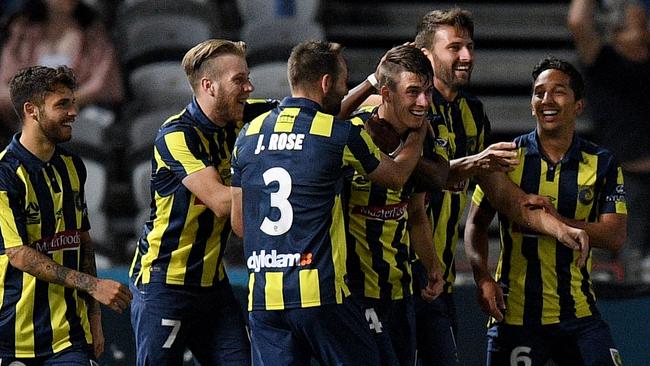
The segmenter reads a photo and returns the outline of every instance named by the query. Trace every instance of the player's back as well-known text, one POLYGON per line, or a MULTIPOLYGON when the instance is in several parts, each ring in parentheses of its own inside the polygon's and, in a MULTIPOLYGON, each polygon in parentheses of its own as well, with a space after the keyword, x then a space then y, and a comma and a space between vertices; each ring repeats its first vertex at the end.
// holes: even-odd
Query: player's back
POLYGON ((331 115, 320 112, 318 104, 306 99, 287 97, 278 108, 257 118, 242 130, 236 144, 233 161, 233 185, 242 187, 243 201, 244 248, 249 270, 255 276, 249 309, 274 309, 317 306, 330 303, 340 303, 348 291, 343 279, 345 272, 345 244, 340 197, 345 166, 350 165, 364 172, 373 170, 378 164, 378 151, 369 139, 362 138, 362 125, 336 119, 331 115))

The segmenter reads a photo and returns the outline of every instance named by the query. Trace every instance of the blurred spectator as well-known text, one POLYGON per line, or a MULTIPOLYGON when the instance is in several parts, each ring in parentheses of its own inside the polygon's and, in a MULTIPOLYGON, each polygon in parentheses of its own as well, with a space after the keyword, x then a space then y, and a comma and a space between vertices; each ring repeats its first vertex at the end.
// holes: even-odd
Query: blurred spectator
POLYGON ((576 47, 583 66, 587 89, 587 105, 594 123, 597 142, 610 149, 621 162, 624 172, 629 215, 628 224, 628 247, 637 249, 644 258, 641 264, 642 280, 650 282, 650 204, 650 90, 650 35, 645 7, 639 1, 619 0, 572 0, 567 23, 573 33, 576 47))
POLYGON ((99 17, 88 5, 78 0, 27 0, 23 2, 22 9, 14 15, 7 26, 8 32, 7 38, 3 45, 0 64, 0 144, 4 145, 8 139, 18 128, 18 121, 10 104, 8 84, 12 75, 22 68, 34 65, 43 65, 50 66, 67 65, 73 69, 78 78, 79 88, 76 93, 77 103, 80 107, 90 104, 100 103, 110 107, 123 99, 123 86, 115 50, 107 32, 99 17))

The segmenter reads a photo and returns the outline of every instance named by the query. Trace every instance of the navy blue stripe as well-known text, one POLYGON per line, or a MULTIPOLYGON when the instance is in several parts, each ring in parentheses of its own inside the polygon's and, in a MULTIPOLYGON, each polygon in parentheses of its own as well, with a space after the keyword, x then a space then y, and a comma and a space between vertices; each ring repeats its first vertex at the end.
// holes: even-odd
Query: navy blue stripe
POLYGON ((4 284, 4 290, 2 302, 0 324, 0 351, 2 355, 14 356, 16 347, 15 342, 16 305, 22 294, 23 272, 18 270, 11 266, 9 266, 6 273, 4 284))
MULTIPOLYGON (((543 306, 542 293, 542 289, 541 266, 538 254, 538 239, 533 237, 524 236, 522 242, 522 255, 527 259, 526 270, 526 281, 524 287, 524 310, 523 319, 524 325, 540 324, 543 306)), ((525 159, 523 163, 522 179, 519 186, 526 192, 531 193, 539 193, 539 177, 541 177, 541 164, 544 164, 536 159, 525 159)))
MULTIPOLYGON (((48 297, 49 293, 49 286, 59 286, 53 284, 51 285, 47 282, 36 280, 34 295, 33 323, 34 327, 34 349, 37 355, 42 355, 52 353, 52 346, 53 334, 51 326, 51 316, 48 297)), ((51 254, 43 253, 49 256, 51 259, 51 254)))
MULTIPOLYGON (((456 255, 452 249, 454 242, 454 236, 458 228, 458 217, 460 210, 460 195, 452 194, 450 195, 449 218, 445 232, 445 248, 441 258, 446 268, 443 274, 443 278, 446 279, 451 273, 454 277, 456 273, 454 256, 456 255)), ((453 284, 445 282, 444 289, 446 293, 453 284)))
POLYGON ((52 162, 61 177, 63 198, 62 201, 63 205, 62 210, 63 210, 64 226, 66 230, 72 230, 77 229, 76 217, 75 198, 72 189, 69 173, 67 167, 61 158, 58 155, 52 162))
POLYGON ((408 256, 409 258, 408 248, 402 241, 403 234, 406 229, 407 220, 403 218, 399 220, 392 242, 392 247, 396 248, 397 252, 395 258, 397 270, 398 268, 402 274, 400 281, 402 289, 402 295, 404 298, 411 295, 411 277, 408 271, 408 256))
POLYGON ((168 218, 168 225, 162 236, 160 246, 158 257, 153 261, 152 266, 156 266, 158 272, 162 275, 166 274, 168 269, 171 253, 178 248, 181 234, 184 228, 186 215, 191 204, 191 193, 182 185, 174 195, 171 209, 168 218))
POLYGON ((54 235, 55 231, 55 216, 52 195, 51 197, 51 192, 46 182, 47 177, 42 170, 35 172, 30 172, 29 177, 31 181, 39 207, 41 223, 41 238, 48 238, 54 235))
MULTIPOLYGON (((560 315, 560 320, 570 319, 575 318, 575 301, 571 293, 571 268, 573 260, 573 250, 556 241, 556 259, 557 293, 559 297, 560 315)), ((570 158, 568 161, 562 163, 559 180, 558 205, 558 210, 564 217, 575 217, 577 204, 576 197, 578 197, 578 177, 579 161, 570 158)))
POLYGON ((198 228, 197 229, 195 239, 191 246, 190 253, 188 257, 185 275, 185 283, 192 284, 200 284, 204 265, 203 258, 206 252, 206 245, 211 233, 213 232, 214 214, 207 208, 197 219, 198 228))

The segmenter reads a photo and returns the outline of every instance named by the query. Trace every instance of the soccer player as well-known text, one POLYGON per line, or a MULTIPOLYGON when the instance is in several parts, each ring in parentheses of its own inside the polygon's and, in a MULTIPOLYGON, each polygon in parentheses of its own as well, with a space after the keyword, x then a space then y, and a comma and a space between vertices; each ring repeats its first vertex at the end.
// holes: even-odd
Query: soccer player
POLYGON ((245 256, 250 275, 248 309, 254 365, 308 365, 312 356, 324 365, 379 365, 378 350, 359 307, 349 299, 350 291, 344 279, 346 272, 346 245, 341 202, 341 194, 345 169, 351 167, 368 179, 395 190, 403 186, 414 168, 421 153, 427 125, 421 123, 410 131, 401 151, 392 159, 381 153, 365 131, 360 120, 341 120, 334 117, 339 111, 342 98, 347 92, 348 69, 339 44, 320 41, 307 41, 295 46, 288 61, 288 73, 292 96, 284 99, 278 108, 259 116, 240 132, 233 152, 232 209, 231 218, 234 232, 243 237, 245 256))
MULTIPOLYGON (((425 192, 414 177, 410 179, 405 186, 397 190, 385 188, 364 178, 362 174, 355 172, 348 183, 345 212, 348 243, 348 274, 350 289, 354 297, 361 305, 370 329, 378 344, 382 365, 414 366, 416 357, 415 322, 412 295, 412 284, 409 257, 412 246, 428 267, 430 281, 427 296, 433 298, 442 291, 442 279, 432 240, 430 222, 426 214, 425 203, 425 192)), ((382 102, 379 106, 366 108, 353 116, 364 120, 366 130, 381 150, 389 155, 398 148, 399 136, 423 123, 428 124, 427 117, 431 98, 433 70, 429 61, 419 49, 405 45, 390 49, 382 59, 377 72, 382 102)), ((432 135, 424 152, 427 159, 438 166, 434 169, 446 178, 448 164, 445 151, 442 157, 435 155, 432 135)))
POLYGON ((131 286, 134 296, 131 312, 132 324, 135 333, 138 365, 180 365, 186 347, 202 365, 250 365, 250 347, 240 306, 234 296, 223 266, 222 258, 230 231, 230 156, 244 113, 251 106, 245 102, 253 90, 245 57, 245 43, 211 39, 198 44, 185 54, 182 63, 195 97, 180 114, 171 117, 161 126, 154 143, 151 184, 152 206, 150 219, 146 222, 137 246, 131 270, 131 286))
POLYGON ((77 84, 72 70, 66 67, 54 68, 35 66, 20 70, 10 81, 10 97, 15 110, 23 124, 22 129, 0 155, 0 286, 1 299, 0 306, 0 364, 41 365, 56 364, 77 365, 90 365, 103 351, 104 343, 99 302, 120 313, 129 306, 131 295, 127 287, 113 280, 96 278, 96 268, 84 193, 86 172, 82 159, 57 145, 71 139, 72 127, 78 111, 74 94, 77 84))
MULTIPOLYGON (((490 198, 484 200, 481 188, 476 187, 465 230, 465 247, 471 262, 482 308, 491 316, 488 333, 488 365, 511 364, 512 360, 530 365, 544 365, 549 358, 561 365, 621 365, 620 359, 608 327, 599 315, 590 277, 591 256, 583 269, 581 257, 574 249, 558 243, 555 239, 515 224, 500 215, 501 253, 495 279, 489 274, 487 266, 487 228, 495 213, 490 198)), ((626 206, 622 170, 610 152, 576 135, 575 124, 584 107, 584 85, 581 75, 570 63, 551 57, 542 60, 533 70, 532 115, 537 119, 536 130, 515 139, 521 164, 507 175, 526 192, 546 196, 561 220, 568 224, 585 230, 589 236, 591 246, 616 251, 622 247, 626 237, 626 206)))

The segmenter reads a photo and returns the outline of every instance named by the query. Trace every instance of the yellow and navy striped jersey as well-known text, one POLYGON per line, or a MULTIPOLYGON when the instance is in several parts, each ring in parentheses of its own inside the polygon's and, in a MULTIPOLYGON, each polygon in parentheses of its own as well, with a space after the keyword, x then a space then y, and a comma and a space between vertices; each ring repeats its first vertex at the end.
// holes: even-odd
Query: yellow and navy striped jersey
MULTIPOLYGON (((407 228, 408 214, 408 201, 416 186, 413 178, 400 190, 392 190, 371 182, 356 170, 351 178, 346 180, 344 203, 344 209, 348 247, 347 267, 348 271, 348 283, 353 294, 374 299, 395 300, 407 297, 412 294, 411 270, 409 261, 410 241, 407 228)), ((440 155, 446 159, 445 144, 437 143, 430 135, 425 142, 424 156, 429 159, 433 154, 440 155)), ((378 107, 365 107, 353 116, 369 123, 374 123, 378 107)))
POLYGON ((0 257, 0 358, 9 357, 29 358, 45 356, 60 352, 72 346, 89 344, 93 341, 89 329, 86 304, 77 291, 40 280, 11 266, 5 250, 23 245, 28 245, 63 266, 80 271, 81 233, 90 230, 84 193, 84 184, 86 180, 86 171, 81 159, 57 146, 49 162, 42 162, 19 143, 19 133, 0 155, 0 257))
MULTIPOLYGON (((528 325, 551 324, 566 320, 598 314, 590 274, 592 262, 590 255, 585 268, 578 268, 575 263, 579 253, 559 243, 555 238, 524 230, 500 214, 501 252, 495 280, 503 285, 506 296, 505 324, 528 325)), ((609 151, 576 136, 569 150, 563 159, 555 165, 546 160, 539 148, 536 131, 516 138, 521 163, 508 175, 523 191, 548 197, 562 216, 586 222, 597 222, 600 215, 610 213, 627 214, 622 171, 609 151)), ((491 209, 478 185, 473 198, 473 203, 491 209)))
POLYGON ((244 252, 249 272, 249 310, 277 310, 312 307, 341 303, 350 292, 344 280, 346 273, 346 247, 341 200, 344 172, 351 167, 364 174, 372 172, 380 163, 380 152, 363 128, 363 123, 360 119, 339 120, 331 115, 321 112, 318 104, 307 98, 284 98, 279 107, 256 118, 241 131, 236 143, 232 161, 233 174, 232 185, 242 189, 243 202, 244 252))
MULTIPOLYGON (((138 242, 130 274, 135 281, 144 283, 157 282, 178 285, 208 287, 226 279, 222 259, 226 243, 230 234, 230 222, 228 217, 218 217, 188 189, 181 183, 184 178, 209 166, 216 169, 225 185, 229 185, 231 180, 230 159, 236 136, 243 123, 229 124, 222 129, 211 122, 194 99, 180 114, 171 117, 163 123, 156 137, 153 150, 151 185, 151 213, 138 242)), ((276 103, 269 101, 264 103, 247 104, 245 110, 252 108, 260 112, 271 109, 276 103)))
MULTIPOLYGON (((477 98, 460 91, 455 99, 449 103, 434 87, 434 92, 431 110, 434 115, 442 116, 445 121, 444 125, 436 124, 434 128, 438 127, 437 136, 447 136, 449 161, 476 154, 485 149, 490 130, 490 123, 482 103, 477 98)), ((455 263, 455 254, 459 235, 458 230, 460 222, 463 216, 467 200, 468 181, 464 181, 452 188, 442 191, 429 192, 428 213, 432 221, 434 243, 441 266, 445 283, 444 292, 452 292, 456 274, 455 263)))

